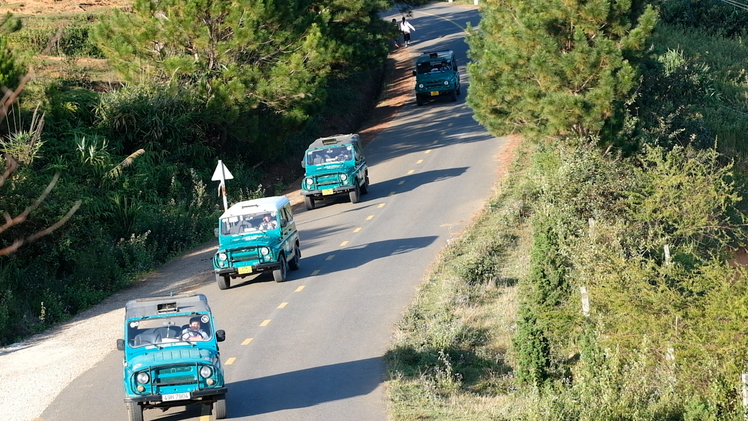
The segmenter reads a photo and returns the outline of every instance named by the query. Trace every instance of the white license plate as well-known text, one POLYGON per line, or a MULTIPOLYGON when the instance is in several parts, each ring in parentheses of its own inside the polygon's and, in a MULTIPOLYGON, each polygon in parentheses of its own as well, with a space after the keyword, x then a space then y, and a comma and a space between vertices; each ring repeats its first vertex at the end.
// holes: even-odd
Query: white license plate
POLYGON ((189 400, 190 398, 190 393, 188 392, 186 393, 180 393, 168 394, 162 395, 162 401, 166 402, 168 401, 189 400))

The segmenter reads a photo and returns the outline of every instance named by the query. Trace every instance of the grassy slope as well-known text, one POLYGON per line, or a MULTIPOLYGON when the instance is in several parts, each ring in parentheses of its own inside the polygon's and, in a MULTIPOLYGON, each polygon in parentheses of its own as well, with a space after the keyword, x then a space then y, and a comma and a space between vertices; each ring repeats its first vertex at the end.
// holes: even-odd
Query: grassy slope
MULTIPOLYGON (((389 411, 393 420, 515 420, 534 412, 534 398, 516 393, 511 372, 513 364, 511 339, 519 299, 517 286, 527 275, 530 250, 530 228, 522 221, 524 172, 529 168, 528 151, 521 150, 509 176, 500 181, 497 193, 483 213, 458 241, 447 249, 425 279, 419 294, 402 321, 388 356, 390 378, 388 382, 389 411), (488 256, 490 262, 480 262, 488 256)), ((690 64, 708 66, 714 89, 714 97, 698 105, 715 137, 720 151, 741 161, 746 154, 742 139, 747 127, 745 99, 746 83, 745 59, 748 51, 741 41, 708 38, 695 32, 663 27, 651 41, 659 53, 669 50, 681 51, 690 64)), ((737 167, 746 170, 739 161, 737 167)))

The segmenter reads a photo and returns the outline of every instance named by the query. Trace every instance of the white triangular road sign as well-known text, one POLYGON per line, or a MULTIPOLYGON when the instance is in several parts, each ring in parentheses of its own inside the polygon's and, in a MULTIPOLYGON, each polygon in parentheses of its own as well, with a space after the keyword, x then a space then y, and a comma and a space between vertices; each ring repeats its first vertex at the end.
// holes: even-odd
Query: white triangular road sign
POLYGON ((212 176, 211 181, 219 181, 233 179, 233 176, 226 167, 220 159, 216 168, 212 176))

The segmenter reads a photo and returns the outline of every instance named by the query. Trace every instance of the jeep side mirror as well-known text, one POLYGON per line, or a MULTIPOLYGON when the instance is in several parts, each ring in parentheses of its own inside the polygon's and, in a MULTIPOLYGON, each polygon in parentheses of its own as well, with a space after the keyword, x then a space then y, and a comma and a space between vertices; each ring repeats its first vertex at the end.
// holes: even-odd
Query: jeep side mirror
POLYGON ((288 222, 286 218, 282 218, 281 220, 281 224, 280 224, 282 228, 286 227, 288 224, 288 222))
POLYGON ((214 228, 214 235, 215 237, 219 237, 219 230, 218 228, 214 228))
POLYGON ((305 166, 305 160, 302 160, 301 163, 301 167, 304 168, 305 168, 306 164, 305 166))
POLYGON ((413 69, 412 75, 415 76, 417 75, 417 72, 414 70, 413 69))
POLYGON ((123 339, 118 339, 117 338, 116 343, 117 350, 122 351, 126 350, 125 349, 125 343, 123 339))
POLYGON ((225 341, 226 338, 225 331, 221 329, 216 331, 215 334, 217 342, 221 342, 225 341))

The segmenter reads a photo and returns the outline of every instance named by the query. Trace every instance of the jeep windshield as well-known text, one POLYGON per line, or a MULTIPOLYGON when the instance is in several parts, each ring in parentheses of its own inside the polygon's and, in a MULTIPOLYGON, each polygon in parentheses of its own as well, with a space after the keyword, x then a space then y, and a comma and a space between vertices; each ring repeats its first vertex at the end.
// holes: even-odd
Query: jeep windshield
POLYGON ((451 70, 448 60, 437 60, 435 61, 426 61, 417 63, 416 68, 417 74, 430 74, 437 73, 446 72, 451 70))
POLYGON ((328 148, 311 150, 307 152, 306 159, 306 165, 318 165, 334 163, 341 163, 352 159, 353 155, 351 151, 351 146, 337 146, 328 148))
POLYGON ((166 344, 171 344, 179 342, 193 342, 210 340, 212 336, 210 325, 210 317, 205 314, 201 315, 193 315, 162 317, 156 317, 138 320, 132 320, 127 323, 127 342, 129 346, 134 348, 148 346, 155 346, 160 347, 166 344))
POLYGON ((258 213, 249 213, 242 215, 237 215, 231 216, 221 219, 220 223, 221 227, 221 234, 225 236, 236 235, 244 235, 254 233, 262 233, 267 230, 276 228, 275 212, 260 212, 258 213))

